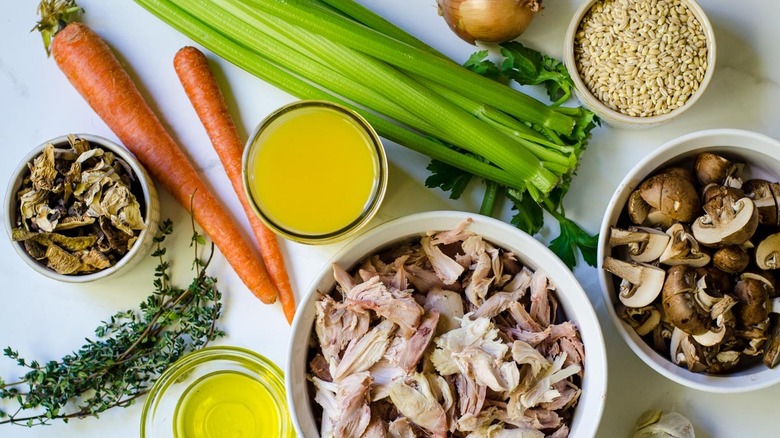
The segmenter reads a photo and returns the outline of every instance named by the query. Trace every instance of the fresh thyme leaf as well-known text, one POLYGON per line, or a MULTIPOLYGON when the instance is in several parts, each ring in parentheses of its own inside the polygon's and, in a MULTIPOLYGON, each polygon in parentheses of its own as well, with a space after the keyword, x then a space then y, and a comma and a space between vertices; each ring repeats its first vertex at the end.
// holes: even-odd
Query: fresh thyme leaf
POLYGON ((76 352, 65 356, 59 361, 51 361, 43 364, 21 358, 18 352, 7 346, 2 354, 29 371, 16 382, 0 382, 0 400, 7 404, 17 403, 15 408, 2 410, 0 424, 9 423, 30 426, 49 424, 53 419, 61 419, 66 422, 71 418, 96 417, 107 409, 128 406, 147 392, 163 371, 184 354, 201 348, 225 334, 215 326, 222 309, 220 292, 217 287, 217 279, 204 273, 214 251, 213 243, 208 258, 204 261, 199 255, 199 248, 204 240, 200 234, 194 233, 192 241, 197 261, 194 265, 195 277, 185 290, 170 284, 169 263, 164 260, 165 250, 161 245, 173 229, 171 220, 166 220, 160 225, 158 235, 153 239, 157 246, 152 255, 160 260, 153 279, 154 291, 137 309, 117 312, 95 329, 96 339, 86 339, 87 343, 76 352))
POLYGON ((427 178, 425 182, 426 187, 431 188, 439 188, 446 192, 450 192, 449 199, 458 199, 461 195, 472 179, 473 175, 459 169, 437 160, 432 160, 426 168, 432 173, 427 178))
POLYGON ((571 97, 573 82, 564 64, 557 60, 527 47, 516 41, 501 43, 501 54, 505 57, 501 70, 502 74, 514 80, 522 85, 532 85, 543 84, 554 106, 560 105, 571 97))

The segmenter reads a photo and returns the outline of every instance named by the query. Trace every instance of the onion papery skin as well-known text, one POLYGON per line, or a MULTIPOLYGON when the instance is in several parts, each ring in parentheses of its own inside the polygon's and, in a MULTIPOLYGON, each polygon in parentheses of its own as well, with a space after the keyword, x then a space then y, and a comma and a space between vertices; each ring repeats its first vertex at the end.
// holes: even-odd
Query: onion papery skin
POLYGON ((512 40, 518 37, 527 29, 536 13, 541 9, 541 0, 438 0, 439 13, 445 20, 453 32, 466 42, 474 45, 477 41, 488 43, 498 43, 512 40))

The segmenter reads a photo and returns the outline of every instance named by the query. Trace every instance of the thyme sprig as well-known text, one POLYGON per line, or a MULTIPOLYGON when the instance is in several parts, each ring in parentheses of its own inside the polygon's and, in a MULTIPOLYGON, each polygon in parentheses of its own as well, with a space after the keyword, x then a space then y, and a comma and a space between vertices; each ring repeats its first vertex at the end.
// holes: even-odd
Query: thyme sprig
POLYGON ((201 258, 200 252, 206 241, 200 233, 193 232, 191 246, 195 253, 193 268, 195 277, 186 289, 176 288, 170 282, 170 264, 165 260, 166 248, 161 244, 173 230, 172 221, 166 220, 159 227, 159 233, 154 239, 156 247, 152 255, 160 260, 154 274, 154 292, 135 310, 119 311, 95 330, 96 340, 87 339, 87 343, 76 352, 54 361, 43 364, 20 357, 19 353, 7 346, 2 353, 29 371, 17 382, 6 382, 0 377, 0 424, 14 424, 30 426, 50 424, 52 420, 61 419, 66 422, 70 419, 96 416, 112 407, 126 407, 146 393, 163 371, 184 354, 201 348, 224 334, 216 325, 222 309, 220 292, 217 288, 217 279, 204 273, 213 255, 213 242, 207 259, 201 258))

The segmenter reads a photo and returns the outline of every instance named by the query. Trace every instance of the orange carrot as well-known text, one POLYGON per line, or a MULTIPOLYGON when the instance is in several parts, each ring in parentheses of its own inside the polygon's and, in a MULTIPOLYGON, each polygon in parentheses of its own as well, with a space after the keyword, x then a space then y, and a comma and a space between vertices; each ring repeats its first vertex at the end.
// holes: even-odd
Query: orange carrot
POLYGON ((231 217, 199 176, 192 164, 147 103, 132 80, 103 39, 85 25, 75 22, 69 24, 56 34, 51 45, 51 52, 58 66, 76 89, 128 149, 136 155, 152 176, 164 186, 186 209, 192 206, 192 213, 196 221, 220 250, 237 274, 254 294, 265 303, 275 303, 277 293, 262 262, 256 257, 231 217))
POLYGON ((266 227, 253 211, 245 195, 242 174, 242 155, 244 145, 229 112, 223 95, 204 54, 195 47, 187 46, 179 50, 174 57, 174 67, 183 87, 206 131, 218 155, 238 197, 247 215, 259 245, 261 254, 273 282, 279 294, 279 299, 288 322, 292 322, 295 311, 295 298, 285 266, 285 261, 275 234, 266 227))

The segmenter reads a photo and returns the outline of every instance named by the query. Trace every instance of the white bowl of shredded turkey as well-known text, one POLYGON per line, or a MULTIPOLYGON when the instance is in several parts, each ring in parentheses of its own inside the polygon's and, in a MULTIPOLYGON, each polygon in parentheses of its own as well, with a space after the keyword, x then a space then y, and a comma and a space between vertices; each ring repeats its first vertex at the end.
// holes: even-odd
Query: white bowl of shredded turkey
POLYGON ((530 236, 501 221, 479 215, 450 211, 421 213, 397 219, 374 228, 349 243, 316 278, 296 313, 289 347, 286 374, 288 401, 298 435, 308 437, 466 437, 471 438, 594 437, 602 414, 607 380, 607 366, 604 341, 594 309, 573 274, 550 250, 530 236))

